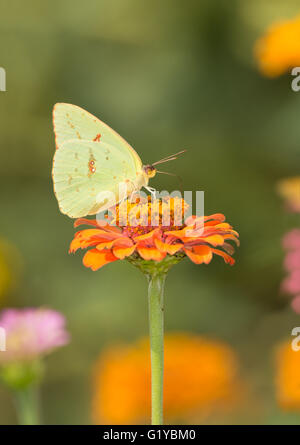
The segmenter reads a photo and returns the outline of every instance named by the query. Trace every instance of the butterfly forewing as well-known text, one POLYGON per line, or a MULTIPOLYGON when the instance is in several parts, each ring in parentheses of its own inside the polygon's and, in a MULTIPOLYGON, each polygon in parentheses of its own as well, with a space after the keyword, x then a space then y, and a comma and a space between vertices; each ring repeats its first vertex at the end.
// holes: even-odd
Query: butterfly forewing
POLYGON ((135 151, 121 136, 100 120, 80 107, 71 104, 57 103, 53 111, 53 118, 56 146, 56 151, 53 163, 53 174, 54 190, 62 213, 74 218, 89 215, 93 215, 113 205, 108 197, 109 193, 113 193, 117 202, 129 195, 134 190, 138 190, 149 181, 144 172, 141 160, 135 151), (127 191, 120 195, 120 186, 126 185, 127 191))
POLYGON ((56 143, 56 147, 58 148, 65 142, 69 140, 80 139, 78 140, 100 141, 112 145, 121 153, 127 152, 132 157, 137 169, 141 169, 142 163, 138 155, 132 147, 116 132, 103 122, 85 110, 73 104, 62 103, 58 103, 54 106, 53 113, 53 121, 56 143))

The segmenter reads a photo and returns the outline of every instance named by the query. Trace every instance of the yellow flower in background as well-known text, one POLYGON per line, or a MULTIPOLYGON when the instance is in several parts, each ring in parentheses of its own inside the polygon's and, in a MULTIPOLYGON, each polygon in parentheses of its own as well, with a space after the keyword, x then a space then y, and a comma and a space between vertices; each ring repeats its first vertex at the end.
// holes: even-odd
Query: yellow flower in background
POLYGON ((258 62, 259 68, 263 75, 270 77, 276 77, 288 71, 292 68, 300 65, 300 16, 292 19, 273 24, 265 34, 257 42, 255 46, 255 56, 258 62))
POLYGON ((278 183, 278 187, 277 187, 279 195, 285 200, 289 209, 290 210, 297 213, 300 213, 300 175, 295 177, 287 178, 282 180, 278 183))
MULTIPOLYGON (((226 409, 226 405, 231 405, 236 401, 238 392, 237 375, 237 359, 230 346, 219 341, 210 340, 193 334, 181 333, 174 333, 165 335, 165 374, 164 407, 167 422, 187 420, 199 413, 206 414, 214 408, 226 409)), ((149 417, 151 408, 150 391, 150 362, 149 343, 147 339, 143 339, 132 345, 123 345, 110 347, 102 353, 94 369, 93 390, 93 418, 96 424, 126 424, 145 423, 149 417)))
POLYGON ((276 391, 277 401, 280 407, 287 410, 300 410, 300 351, 293 351, 291 344, 291 340, 282 344, 278 349, 276 357, 276 391))

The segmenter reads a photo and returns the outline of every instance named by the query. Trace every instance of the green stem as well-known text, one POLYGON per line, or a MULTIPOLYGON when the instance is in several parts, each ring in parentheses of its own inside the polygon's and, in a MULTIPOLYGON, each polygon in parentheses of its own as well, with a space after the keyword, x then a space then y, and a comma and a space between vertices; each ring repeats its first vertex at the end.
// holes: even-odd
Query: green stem
POLYGON ((164 297, 164 286, 166 274, 148 274, 148 281, 149 325, 151 349, 151 391, 152 425, 163 425, 163 380, 164 358, 164 297))
POLYGON ((34 385, 31 385, 24 389, 20 389, 15 391, 15 402, 17 413, 18 421, 20 425, 39 425, 40 423, 38 392, 38 388, 34 385))

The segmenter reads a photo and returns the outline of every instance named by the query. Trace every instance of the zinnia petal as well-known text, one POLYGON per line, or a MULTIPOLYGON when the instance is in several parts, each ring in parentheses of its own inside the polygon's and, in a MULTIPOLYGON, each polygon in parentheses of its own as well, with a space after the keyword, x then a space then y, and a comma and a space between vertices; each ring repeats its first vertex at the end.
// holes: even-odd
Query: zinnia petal
POLYGON ((76 219, 74 223, 74 227, 76 228, 81 225, 90 225, 99 228, 99 224, 98 224, 97 220, 93 220, 85 218, 78 218, 80 219, 76 219))
POLYGON ((234 241, 238 247, 240 245, 240 241, 239 240, 236 236, 232 235, 224 235, 224 239, 227 240, 229 239, 234 241))
POLYGON ((231 256, 224 252, 218 249, 212 249, 213 253, 223 257, 225 263, 232 265, 236 262, 235 261, 231 256))
POLYGON ((208 264, 211 260, 213 255, 212 254, 212 249, 208 246, 202 245, 200 246, 195 246, 191 249, 184 248, 184 250, 188 257, 196 264, 201 264, 203 263, 208 264))
POLYGON ((235 250, 233 246, 230 244, 225 242, 222 246, 223 249, 230 255, 234 254, 235 250))
POLYGON ((110 250, 103 249, 105 250, 100 251, 96 249, 92 249, 87 252, 86 253, 83 258, 83 263, 85 267, 90 267, 94 272, 103 266, 111 262, 118 260, 113 254, 110 250))
POLYGON ((101 251, 102 250, 105 248, 107 249, 111 249, 112 247, 116 245, 120 247, 131 247, 133 244, 132 240, 126 237, 119 237, 121 238, 117 238, 110 241, 103 242, 99 244, 97 244, 96 248, 101 251))
POLYGON ((86 240, 79 237, 75 237, 70 244, 69 253, 73 253, 77 251, 79 248, 84 249, 89 247, 96 246, 99 242, 99 240, 91 239, 86 240))
POLYGON ((188 225, 203 224, 203 222, 207 222, 211 220, 215 220, 221 223, 222 222, 226 219, 224 215, 220 213, 216 213, 208 216, 198 216, 198 217, 194 215, 191 216, 186 219, 185 224, 188 225))
POLYGON ((113 248, 113 253, 117 258, 122 260, 123 259, 126 257, 130 256, 135 251, 136 247, 134 244, 133 246, 127 247, 121 247, 117 246, 113 248))
POLYGON ((155 229, 145 234, 134 237, 134 240, 140 242, 138 241, 143 241, 151 239, 153 239, 154 235, 158 233, 159 231, 159 229, 155 229))
POLYGON ((166 251, 165 253, 161 252, 155 247, 148 247, 142 244, 138 244, 137 247, 138 252, 143 259, 148 261, 149 260, 160 261, 165 258, 166 254, 166 251))
POLYGON ((121 229, 119 227, 111 225, 105 220, 93 220, 85 218, 78 218, 74 223, 74 227, 77 227, 81 225, 90 225, 106 231, 108 231, 120 233, 121 229))
POLYGON ((173 255, 183 248, 183 244, 180 243, 172 244, 165 242, 158 238, 155 238, 154 241, 156 247, 159 251, 163 253, 165 252, 169 254, 169 255, 173 255))
POLYGON ((224 243, 224 237, 220 235, 216 234, 215 235, 211 235, 206 237, 200 238, 199 237, 200 242, 201 240, 205 242, 214 246, 223 245, 224 243))

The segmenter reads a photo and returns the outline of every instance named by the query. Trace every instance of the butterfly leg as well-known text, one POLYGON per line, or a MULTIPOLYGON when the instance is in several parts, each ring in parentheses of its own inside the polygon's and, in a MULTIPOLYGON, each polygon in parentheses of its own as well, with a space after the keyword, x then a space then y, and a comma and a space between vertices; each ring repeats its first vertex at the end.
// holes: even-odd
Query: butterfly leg
POLYGON ((152 187, 146 186, 145 185, 145 189, 149 192, 150 192, 150 193, 155 200, 156 198, 156 189, 152 187))
POLYGON ((132 191, 132 193, 130 195, 129 201, 132 202, 132 199, 137 190, 136 190, 132 191))

